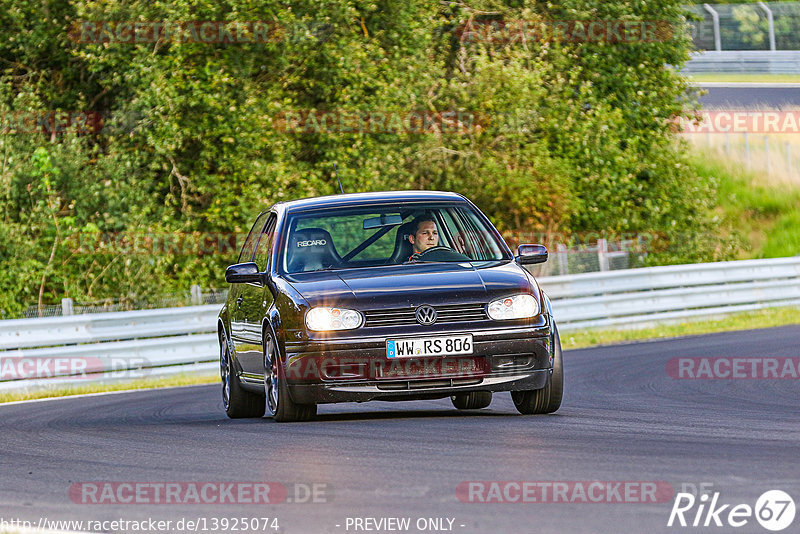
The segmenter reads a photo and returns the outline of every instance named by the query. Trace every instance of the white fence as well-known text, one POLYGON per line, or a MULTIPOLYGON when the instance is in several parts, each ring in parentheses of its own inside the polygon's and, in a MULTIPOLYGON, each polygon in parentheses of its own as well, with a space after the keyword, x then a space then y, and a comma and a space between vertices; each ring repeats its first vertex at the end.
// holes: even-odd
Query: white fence
POLYGON ((707 316, 772 307, 800 305, 800 257, 657 267, 541 278, 541 285, 552 299, 555 317, 562 331, 584 328, 619 325, 632 326, 702 316, 707 316))
MULTIPOLYGON (((182 371, 211 373, 217 366, 216 318, 220 305, 82 315, 65 317, 0 321, 0 390, 57 384, 75 384, 141 376, 160 376, 182 371)), ((800 305, 800 257, 657 267, 548 277, 538 280, 551 297, 556 318, 562 331, 593 327, 626 327, 701 316, 708 316, 771 307, 800 305)))
MULTIPOLYGON (((50 345, 60 345, 158 337, 213 332, 221 305, 200 306, 76 315, 52 318, 20 319, 0 321, 0 350, 17 349, 50 345)), ((112 344, 104 344, 111 350, 112 344)), ((9 353, 2 353, 5 357, 9 353)))
POLYGON ((800 46, 796 29, 800 21, 800 2, 763 2, 759 1, 739 4, 719 4, 697 3, 683 6, 700 20, 689 20, 689 29, 695 48, 702 50, 727 51, 774 51, 797 50, 800 46))
POLYGON ((216 317, 221 306, 214 304, 202 306, 89 314, 51 318, 21 319, 0 321, 0 390, 52 385, 77 385, 95 382, 170 375, 179 372, 209 372, 217 368, 218 351, 216 337, 216 317))
POLYGON ((693 74, 714 72, 719 73, 751 73, 774 74, 797 74, 800 70, 800 51, 788 50, 780 51, 731 51, 709 51, 693 53, 691 57, 682 70, 683 74, 693 74))

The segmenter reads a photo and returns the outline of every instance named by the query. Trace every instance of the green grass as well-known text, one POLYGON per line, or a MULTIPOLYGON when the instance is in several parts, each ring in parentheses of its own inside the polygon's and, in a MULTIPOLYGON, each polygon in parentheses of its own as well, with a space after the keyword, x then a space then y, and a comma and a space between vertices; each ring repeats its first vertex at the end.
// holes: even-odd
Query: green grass
POLYGON ((744 241, 744 245, 738 259, 785 257, 800 254, 800 188, 784 183, 769 184, 755 173, 748 171, 741 166, 726 161, 720 156, 711 152, 696 150, 693 157, 693 167, 699 176, 715 178, 718 182, 717 212, 721 222, 719 231, 739 234, 744 241))
POLYGON ((739 82, 762 83, 777 83, 800 82, 800 74, 766 74, 722 73, 698 73, 686 76, 693 82, 739 82))
POLYGON ((57 387, 27 392, 7 392, 0 393, 0 403, 47 398, 87 394, 103 392, 148 389, 170 387, 214 383, 219 381, 219 376, 216 372, 207 374, 195 375, 181 374, 169 377, 159 378, 140 379, 124 382, 109 384, 90 384, 77 386, 57 387))
POLYGON ((720 332, 766 328, 794 324, 800 324, 800 308, 773 308, 750 312, 739 313, 716 319, 689 321, 679 323, 659 325, 654 327, 621 330, 595 329, 561 333, 562 348, 566 350, 625 342, 647 340, 713 333, 720 332))
POLYGON ((779 216, 773 225, 761 252, 761 257, 779 257, 796 255, 800 253, 800 208, 795 208, 793 211, 779 216))

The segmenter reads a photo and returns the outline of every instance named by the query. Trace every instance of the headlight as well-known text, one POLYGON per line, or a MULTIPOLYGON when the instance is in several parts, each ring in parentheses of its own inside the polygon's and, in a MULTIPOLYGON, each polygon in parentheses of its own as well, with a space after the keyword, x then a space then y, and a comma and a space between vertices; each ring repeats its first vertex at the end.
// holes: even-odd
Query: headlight
POLYGON ((340 330, 354 329, 360 327, 362 323, 362 316, 358 311, 341 308, 317 307, 308 311, 305 321, 306 325, 309 330, 319 331, 340 330))
POLYGON ((539 306, 537 301, 532 295, 526 294, 522 294, 493 301, 487 306, 487 312, 490 318, 496 320, 500 320, 517 319, 533 317, 539 314, 539 306))

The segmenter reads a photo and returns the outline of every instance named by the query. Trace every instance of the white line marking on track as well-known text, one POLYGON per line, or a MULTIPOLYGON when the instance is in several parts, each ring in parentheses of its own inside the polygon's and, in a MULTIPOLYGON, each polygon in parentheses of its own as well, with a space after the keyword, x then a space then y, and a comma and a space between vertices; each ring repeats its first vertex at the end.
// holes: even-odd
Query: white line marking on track
POLYGON ((5 402, 0 402, 0 407, 19 404, 70 399, 108 395, 110 395, 146 391, 183 388, 214 385, 217 385, 214 382, 205 384, 193 384, 176 386, 158 387, 142 388, 123 390, 90 393, 71 395, 66 395, 33 399, 5 402))

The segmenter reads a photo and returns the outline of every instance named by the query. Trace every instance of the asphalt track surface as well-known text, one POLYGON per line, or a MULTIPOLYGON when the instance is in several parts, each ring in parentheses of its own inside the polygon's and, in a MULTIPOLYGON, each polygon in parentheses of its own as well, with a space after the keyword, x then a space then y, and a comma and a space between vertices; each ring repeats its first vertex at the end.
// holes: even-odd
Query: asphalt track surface
POLYGON ((738 86, 702 86, 708 93, 700 97, 700 101, 705 109, 720 109, 737 110, 741 109, 796 108, 800 105, 800 86, 796 85, 789 87, 767 87, 744 84, 738 84, 738 86))
MULTIPOLYGON (((800 357, 800 326, 718 334, 569 351, 565 353, 566 396, 561 410, 549 416, 518 416, 508 394, 497 394, 488 409, 458 413, 447 400, 398 403, 379 402, 322 406, 316 422, 280 425, 269 419, 229 421, 223 414, 218 386, 200 386, 0 406, 2 449, 0 477, 0 515, 4 519, 126 520, 235 517, 278 517, 281 533, 366 532, 345 528, 347 517, 410 517, 412 533, 418 518, 454 518, 453 532, 474 533, 575 532, 767 532, 752 517, 745 528, 667 528, 672 501, 653 503, 473 503, 460 501, 455 490, 462 481, 665 481, 677 492, 685 484, 711 483, 724 503, 753 505, 760 494, 771 489, 783 489, 800 505, 800 380, 676 380, 666 373, 667 360, 679 356, 800 357), (72 484, 86 481, 141 482, 264 481, 327 484, 327 503, 235 504, 75 504, 68 495, 72 484)), ((800 514, 785 532, 798 532, 800 514)))

